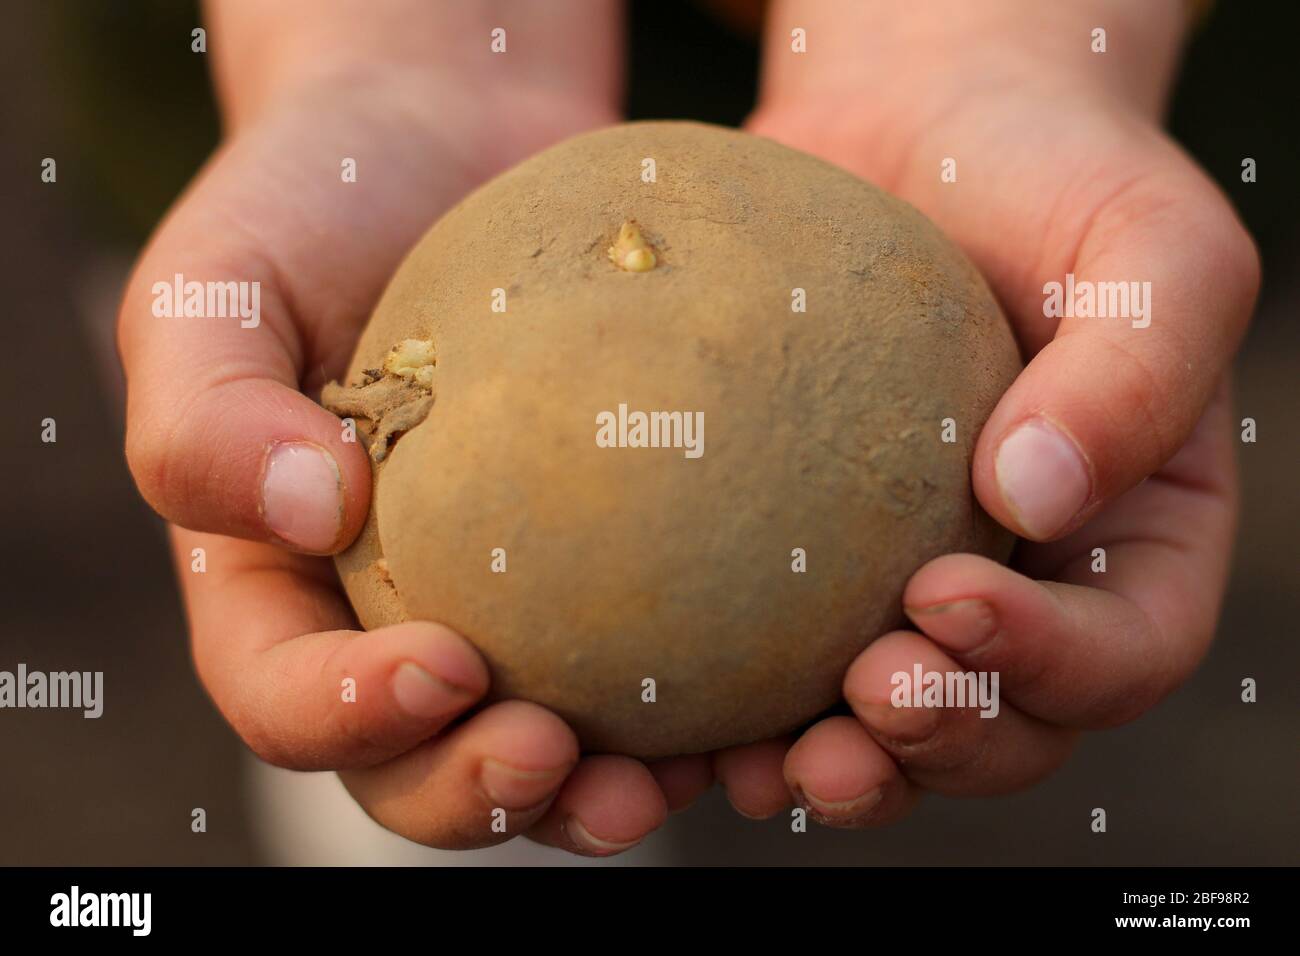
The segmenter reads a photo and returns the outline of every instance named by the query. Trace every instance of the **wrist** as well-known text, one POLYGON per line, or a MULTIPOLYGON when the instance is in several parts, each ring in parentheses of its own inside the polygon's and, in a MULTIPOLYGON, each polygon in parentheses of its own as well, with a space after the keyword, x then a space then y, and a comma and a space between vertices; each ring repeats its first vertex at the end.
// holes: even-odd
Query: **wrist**
POLYGON ((928 0, 923 4, 891 0, 777 0, 770 10, 766 32, 765 69, 759 97, 759 113, 771 112, 810 98, 913 101, 948 99, 1018 86, 1066 96, 1103 97, 1153 118, 1161 112, 1192 17, 1186 0, 1152 0, 1135 5, 1127 0, 1079 0, 1069 3, 1045 3, 1040 0, 928 0), (791 52, 791 31, 798 26, 807 31, 807 54, 791 52), (1106 30, 1106 52, 1094 52, 1094 29, 1106 30))
POLYGON ((499 79, 475 85, 459 75, 424 68, 396 69, 361 63, 301 77, 276 89, 273 94, 228 129, 228 138, 270 130, 315 128, 309 137, 387 152, 393 162, 418 156, 438 157, 439 180, 457 180, 459 190, 467 190, 538 151, 570 136, 618 121, 617 111, 590 102, 563 97, 545 89, 523 88, 499 79))
POLYGON ((501 5, 490 0, 458 0, 454 3, 402 0, 373 3, 362 0, 276 0, 272 3, 205 0, 214 79, 226 126, 235 130, 286 101, 301 100, 322 89, 346 89, 349 85, 428 97, 431 102, 446 102, 453 94, 486 100, 507 115, 493 115, 480 105, 480 122, 503 126, 530 104, 553 103, 560 114, 581 113, 596 117, 617 116, 621 52, 616 39, 620 17, 617 0, 551 0, 546 4, 501 5), (494 47, 497 30, 508 49, 494 47))

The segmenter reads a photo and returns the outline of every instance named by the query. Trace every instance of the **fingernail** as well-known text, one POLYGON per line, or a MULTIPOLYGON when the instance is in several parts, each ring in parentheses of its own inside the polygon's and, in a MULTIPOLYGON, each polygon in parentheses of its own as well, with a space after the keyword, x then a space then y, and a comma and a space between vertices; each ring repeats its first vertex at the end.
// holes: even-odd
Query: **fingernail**
POLYGON ((997 634, 997 620, 992 608, 985 600, 972 598, 918 608, 906 608, 906 613, 925 634, 949 649, 959 652, 970 652, 991 640, 997 634))
POLYGON ((762 814, 745 809, 733 799, 731 793, 723 788, 728 801, 734 810, 740 815, 748 820, 761 821, 770 818, 773 814, 762 814))
POLYGON ((851 699, 850 704, 859 717, 875 734, 901 746, 911 746, 927 741, 938 731, 942 717, 938 708, 896 706, 890 701, 865 701, 851 699))
POLYGON ((267 457, 262 484, 262 513, 267 526, 281 540, 306 551, 329 552, 338 539, 343 519, 343 495, 340 471, 333 457, 322 447, 306 442, 285 442, 272 446, 267 457))
POLYGON ((594 855, 604 856, 624 851, 637 845, 641 840, 635 840, 623 843, 604 840, 596 837, 575 817, 569 817, 564 824, 564 831, 573 842, 582 849, 594 855))
POLYGON ((521 770, 507 765, 491 758, 484 758, 480 772, 480 784, 490 799, 503 808, 520 810, 534 807, 547 798, 556 788, 564 777, 567 768, 557 768, 534 771, 521 770))
POLYGON ((1026 533, 1035 539, 1046 539, 1065 527, 1089 499, 1091 481, 1084 457, 1073 441, 1060 430, 1041 419, 1034 419, 1021 425, 1001 443, 995 460, 995 473, 1002 497, 1026 533))
POLYGON ((391 680, 392 693, 399 707, 411 716, 423 719, 439 717, 455 711, 471 694, 444 681, 418 665, 410 662, 403 662, 396 670, 391 680))
POLYGON ((838 823, 848 823, 864 819, 870 815, 883 798, 883 790, 879 787, 848 801, 832 801, 824 800, 801 788, 800 792, 808 809, 825 820, 838 823))

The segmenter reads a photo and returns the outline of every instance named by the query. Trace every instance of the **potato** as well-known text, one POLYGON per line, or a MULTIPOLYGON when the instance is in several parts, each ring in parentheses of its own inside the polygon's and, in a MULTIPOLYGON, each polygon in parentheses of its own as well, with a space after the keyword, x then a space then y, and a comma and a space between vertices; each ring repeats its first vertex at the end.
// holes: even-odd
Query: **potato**
POLYGON ((345 383, 327 388, 324 404, 355 419, 375 461, 374 503, 366 531, 338 561, 342 582, 368 629, 409 618, 442 621, 473 640, 491 666, 493 698, 525 698, 550 708, 574 727, 585 749, 650 757, 710 750, 790 732, 836 702, 847 665, 875 637, 902 622, 901 592, 910 574, 935 555, 966 550, 1006 559, 1012 540, 977 506, 969 480, 972 450, 982 425, 1020 367, 1013 335, 985 283, 962 254, 913 208, 839 169, 764 139, 694 123, 654 122, 619 126, 571 139, 517 166, 460 202, 425 235, 393 278, 360 340, 345 383))

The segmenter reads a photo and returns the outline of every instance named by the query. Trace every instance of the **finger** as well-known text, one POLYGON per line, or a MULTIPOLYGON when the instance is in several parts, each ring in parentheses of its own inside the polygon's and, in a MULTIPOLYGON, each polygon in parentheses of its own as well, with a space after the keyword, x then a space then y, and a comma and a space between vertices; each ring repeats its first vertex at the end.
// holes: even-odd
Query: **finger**
MULTIPOLYGON (((974 485, 981 504, 1004 525, 1032 540, 1053 540, 1079 527, 1100 509, 1153 473, 1185 443, 1237 346, 1253 307, 1260 277, 1256 249, 1225 199, 1188 162, 1162 155, 1158 163, 1135 158, 1132 165, 1149 171, 1116 190, 1093 211, 1073 259, 1062 262, 1062 274, 1046 276, 1064 286, 1066 273, 1074 274, 1075 289, 1097 290, 1093 307, 1071 295, 1071 309, 1121 311, 1120 317, 1062 317, 1053 339, 1036 355, 1001 400, 980 434, 973 465, 974 485)), ((1020 316, 1022 323, 1056 321, 1041 315, 1020 316)))
POLYGON ((982 701, 969 683, 951 685, 969 695, 962 701, 942 700, 939 706, 926 706, 914 675, 938 675, 947 687, 952 676, 969 672, 922 634, 897 630, 877 640, 856 659, 845 675, 844 692, 856 715, 874 739, 894 760, 909 780, 927 789, 950 795, 977 796, 1014 792, 1038 782, 1059 766, 1071 750, 1076 734, 1027 716, 999 698, 1000 675, 982 674, 988 694, 982 701))
POLYGON ((1002 692, 1015 706, 1043 719, 1078 727, 1111 726, 1140 714, 1184 680, 1202 658, 1213 634, 1226 581, 1237 508, 1236 477, 1231 442, 1229 388, 1226 379, 1186 444, 1162 469, 1075 533, 1054 543, 1022 547, 1016 560, 1034 574, 1059 583, 1035 581, 970 554, 945 556, 922 567, 908 584, 903 598, 910 617, 923 631, 965 665, 1002 672, 1002 692))
MULTIPOLYGON (((270 316, 260 327, 246 329, 214 320, 152 319, 145 293, 149 277, 163 274, 156 258, 147 259, 123 305, 122 338, 128 381, 126 452, 131 471, 147 502, 162 516, 183 527, 279 544, 310 553, 332 553, 347 545, 363 524, 370 491, 370 465, 358 442, 346 442, 339 419, 297 391, 298 370, 271 327, 270 316), (141 327, 147 320, 158 323, 147 331, 141 327)), ((272 285, 254 267, 223 267, 193 260, 165 267, 194 280, 261 282, 263 308, 278 310, 272 285)))
POLYGON ((704 753, 653 760, 647 766, 664 795, 670 812, 675 813, 686 808, 713 784, 713 775, 710 757, 704 753))
POLYGON ((286 545, 308 553, 332 553, 344 548, 361 529, 369 500, 370 464, 357 442, 344 442, 339 421, 299 393, 343 374, 357 333, 404 253, 431 221, 494 170, 608 116, 603 97, 613 61, 598 56, 595 63, 578 62, 574 96, 556 97, 549 84, 525 105, 509 136, 466 141, 480 111, 441 81, 396 82, 370 73, 349 83, 297 84, 291 94, 297 108, 247 111, 249 94, 265 108, 267 88, 242 90, 231 135, 154 236, 127 289, 119 323, 119 346, 128 381, 127 458, 145 499, 166 518, 186 527, 286 545), (241 283, 250 296, 259 289, 260 316, 211 317, 206 294, 209 282, 241 283), (155 314, 158 293, 178 277, 204 285, 204 317, 184 317, 184 304, 171 303, 175 318, 155 314), (387 174, 340 182, 339 157, 348 157, 387 174), (406 150, 384 149, 389 143, 405 143, 406 150))
MULTIPOLYGON (((949 554, 922 567, 908 584, 904 598, 908 616, 924 633, 969 668, 1000 672, 1001 692, 1012 704, 1042 719, 1074 727, 1103 726, 1143 711, 1154 702, 1158 691, 1173 686, 1171 647, 1144 613, 1131 602, 1111 592, 1074 585, 1034 581, 981 556, 949 554)), ((1159 573, 1146 561, 1144 573, 1159 573)), ((1141 559, 1140 551, 1129 550, 1129 556, 1141 559)))
POLYGON ((922 567, 908 584, 903 598, 910 617, 927 634, 966 665, 1002 671, 1002 693, 1017 706, 1043 719, 1082 727, 1115 725, 1138 715, 1183 681, 1203 656, 1213 635, 1226 582, 1237 511, 1237 480, 1232 447, 1230 389, 1226 378, 1184 447, 1150 479, 1123 496, 1083 528, 1058 542, 1021 547, 1016 561, 1036 576, 1061 583, 1035 581, 971 555, 945 556, 922 567))
POLYGON ((853 717, 841 716, 824 719, 804 733, 788 752, 784 765, 784 777, 797 802, 817 821, 828 826, 850 828, 873 826, 894 821, 909 813, 918 794, 903 776, 894 760, 871 738, 864 727, 853 717))
POLYGON ((1195 430, 1180 450, 1144 484, 1127 493, 1077 531, 1053 542, 1020 544, 1015 563, 1033 577, 1069 581, 1124 593, 1142 606, 1165 615, 1178 612, 1178 607, 1162 608, 1151 602, 1155 596, 1136 577, 1125 578, 1126 589, 1118 591, 1119 579, 1094 571, 1097 547, 1108 552, 1125 541, 1163 544, 1179 558, 1165 565, 1166 576, 1148 581, 1159 590, 1172 586, 1169 601, 1187 611, 1171 624, 1187 630, 1199 621, 1211 621, 1228 569, 1238 507, 1238 479, 1235 458, 1230 376, 1225 376, 1195 430))
POLYGON ((282 282, 283 273, 237 216, 247 188, 244 180, 261 172, 242 167, 225 152, 163 226, 135 271, 122 304, 118 339, 128 385, 126 455, 133 475, 147 503, 169 520, 184 527, 284 545, 308 553, 331 553, 344 548, 361 529, 368 506, 371 480, 368 457, 356 441, 346 441, 339 419, 299 392, 299 384, 322 358, 307 347, 291 313, 292 294, 282 282), (187 300, 202 316, 187 313, 187 300))
POLYGON ((579 758, 576 737, 562 720, 542 707, 522 701, 506 701, 487 708, 441 736, 430 740, 382 765, 340 772, 344 786, 373 819, 384 827, 417 843, 444 849, 469 849, 499 844, 522 834, 544 815, 579 758))
POLYGON ((739 814, 751 819, 766 819, 792 805, 792 795, 783 775, 783 764, 794 738, 785 736, 751 744, 736 746, 716 752, 712 758, 714 775, 724 788, 729 801, 739 814))
POLYGON ((580 855, 598 857, 610 856, 631 849, 666 820, 669 807, 654 777, 643 763, 628 757, 602 755, 584 758, 565 783, 554 803, 528 833, 529 837, 543 844, 558 847, 580 855))
MULTIPOLYGON (((916 573, 905 594, 908 616, 924 633, 969 668, 1000 672, 1001 692, 1015 706, 1039 718, 1067 726, 1086 728, 1112 726, 1137 717, 1183 681, 1203 652, 1205 640, 1167 630, 1131 600, 1109 590, 1066 583, 1034 581, 977 555, 950 555, 931 562, 916 573)), ((1111 560, 1136 566, 1132 572, 1107 572, 1127 577, 1160 576, 1175 557, 1163 545, 1136 542, 1111 549, 1111 560)))
POLYGON ((488 672, 479 654, 464 638, 437 623, 409 622, 367 632, 354 631, 351 614, 329 578, 310 566, 321 562, 264 545, 176 530, 174 540, 190 622, 196 668, 218 708, 243 739, 264 761, 302 771, 379 764, 433 735, 480 699, 488 688, 488 672), (204 548, 204 573, 191 572, 193 549, 204 548))

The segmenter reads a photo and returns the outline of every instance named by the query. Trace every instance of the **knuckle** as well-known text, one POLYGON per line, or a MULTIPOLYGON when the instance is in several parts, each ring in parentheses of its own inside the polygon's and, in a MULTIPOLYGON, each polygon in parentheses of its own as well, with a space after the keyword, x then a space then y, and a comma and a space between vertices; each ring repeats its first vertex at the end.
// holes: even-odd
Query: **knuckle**
POLYGON ((1145 714, 1181 685, 1194 667, 1195 660, 1189 668, 1176 660, 1169 660, 1160 665, 1135 676, 1133 680, 1118 684, 1097 701, 1095 726, 1099 728, 1112 728, 1128 724, 1145 714))
POLYGON ((1227 275, 1234 281, 1236 294, 1244 307, 1241 311, 1247 318, 1257 298, 1262 280, 1262 265, 1258 247, 1252 236, 1234 215, 1231 226, 1225 233, 1222 255, 1226 264, 1227 275))
POLYGON ((205 464, 208 460, 202 453, 194 437, 205 434, 209 443, 215 431, 207 413, 210 406, 196 390, 147 401, 148 407, 139 409, 128 415, 124 444, 125 457, 132 476, 143 498, 161 516, 183 527, 197 527, 195 509, 204 499, 208 491, 209 473, 205 464))
POLYGON ((243 743, 262 761, 278 768, 293 770, 307 770, 326 769, 292 747, 281 737, 259 722, 245 719, 231 722, 243 743))
POLYGON ((1163 698, 1169 689, 1159 679, 1146 678, 1128 686, 1122 690, 1107 695, 1098 702, 1096 719, 1088 723, 1097 729, 1103 729, 1117 727, 1130 723, 1145 713, 1163 698))
POLYGON ((313 737, 293 733, 280 717, 274 700, 267 699, 258 688, 259 682, 252 671, 224 659, 217 649, 222 646, 209 639, 201 641, 196 637, 192 641, 192 656, 199 679, 223 718, 247 748, 263 762, 279 768, 300 771, 330 770, 328 755, 313 737))
POLYGON ((159 431, 148 422, 136 418, 128 421, 125 439, 125 455, 129 469, 138 488, 148 504, 156 511, 166 517, 170 517, 167 510, 168 488, 171 478, 170 456, 167 442, 161 438, 159 431))
POLYGON ((363 787, 356 786, 356 771, 343 771, 340 776, 354 798, 371 819, 384 828, 414 843, 441 850, 471 850, 502 844, 527 833, 528 829, 545 813, 545 809, 507 814, 505 832, 500 832, 493 827, 495 809, 485 801, 469 808, 441 805, 421 800, 418 804, 408 800, 377 800, 363 787))
POLYGON ((391 754, 395 748, 393 742, 385 740, 382 728, 378 727, 357 704, 341 702, 333 703, 326 712, 322 728, 323 737, 339 748, 352 754, 349 764, 361 766, 378 761, 391 754))
POLYGON ((358 767, 376 763, 400 751, 404 741, 391 738, 394 726, 382 709, 370 703, 344 700, 339 691, 348 680, 360 680, 355 667, 354 644, 350 641, 341 644, 321 659, 316 686, 328 689, 320 731, 321 737, 335 752, 348 755, 340 766, 358 767))
POLYGON ((192 455, 186 453, 192 446, 181 431, 194 406, 193 395, 173 400, 169 407, 142 410, 128 417, 124 449, 128 467, 144 499, 157 513, 176 524, 188 527, 187 503, 191 502, 197 490, 196 482, 202 483, 202 469, 197 467, 192 455))

